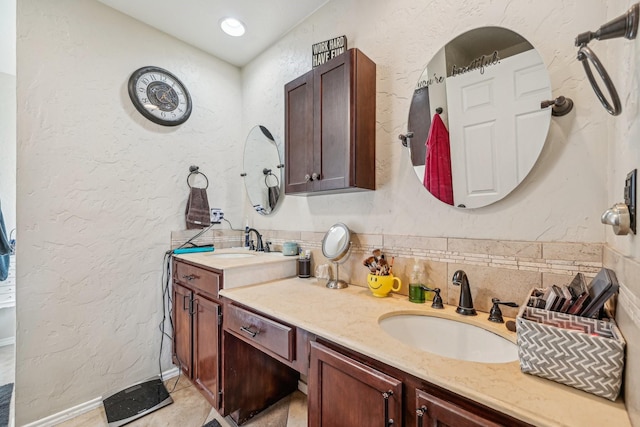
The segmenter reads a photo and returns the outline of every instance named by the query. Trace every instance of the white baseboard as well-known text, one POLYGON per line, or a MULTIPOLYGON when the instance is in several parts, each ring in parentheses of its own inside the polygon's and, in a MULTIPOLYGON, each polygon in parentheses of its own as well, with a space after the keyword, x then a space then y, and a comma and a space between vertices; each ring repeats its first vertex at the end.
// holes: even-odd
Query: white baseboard
POLYGON ((102 404, 102 396, 68 409, 36 421, 26 425, 23 427, 51 427, 68 420, 100 407, 102 404))
POLYGON ((14 336, 12 337, 11 337, 0 339, 0 347, 11 345, 15 344, 15 336, 14 336))
MULTIPOLYGON (((102 406, 103 397, 101 396, 63 411, 57 413, 23 426, 24 427, 51 427, 68 420, 72 419, 85 413, 98 408, 102 406)), ((165 381, 178 375, 179 371, 177 367, 174 367, 163 372, 162 373, 162 377, 165 381)))

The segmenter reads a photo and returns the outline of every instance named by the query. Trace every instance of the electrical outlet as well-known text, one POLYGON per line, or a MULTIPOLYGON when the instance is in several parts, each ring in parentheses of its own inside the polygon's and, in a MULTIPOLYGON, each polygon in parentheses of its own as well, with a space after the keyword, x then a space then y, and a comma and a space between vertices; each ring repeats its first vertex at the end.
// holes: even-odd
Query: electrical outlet
POLYGON ((624 203, 628 206, 630 218, 630 227, 633 233, 636 234, 636 191, 637 173, 637 169, 635 169, 628 173, 625 181, 624 196, 624 203))
POLYGON ((210 219, 212 224, 219 224, 224 218, 224 213, 222 209, 220 208, 211 208, 210 219))

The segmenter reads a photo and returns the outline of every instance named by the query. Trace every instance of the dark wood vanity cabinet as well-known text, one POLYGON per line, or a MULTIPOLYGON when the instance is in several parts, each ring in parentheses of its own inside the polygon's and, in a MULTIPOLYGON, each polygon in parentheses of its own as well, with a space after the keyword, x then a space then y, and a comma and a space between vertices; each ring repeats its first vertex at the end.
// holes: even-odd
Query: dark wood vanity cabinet
POLYGON ((261 411, 296 390, 300 374, 308 373, 308 348, 311 337, 307 332, 281 321, 226 300, 223 327, 224 351, 223 355, 224 397, 224 415, 230 415, 237 424, 242 424, 261 411))
POLYGON ((330 342, 320 339, 312 344, 308 384, 308 418, 310 427, 360 426, 453 427, 533 427, 528 424, 415 377, 395 368, 330 342))
POLYGON ((350 49, 343 54, 323 64, 285 85, 285 193, 290 194, 308 194, 318 192, 333 192, 375 189, 375 99, 376 95, 375 64, 358 49, 350 49))
POLYGON ((202 268, 174 258, 173 265, 173 324, 174 328, 173 337, 173 363, 189 378, 195 383, 214 408, 219 408, 221 403, 219 398, 221 390, 220 382, 221 324, 222 306, 218 296, 218 292, 222 285, 222 273, 202 268))
MULTIPOLYGON (((452 402, 438 398, 422 390, 418 389, 416 392, 415 404, 416 412, 416 427, 500 427, 504 425, 496 423, 485 418, 479 414, 466 410, 452 402)), ((506 424, 508 427, 516 424, 506 424)))
POLYGON ((309 427, 337 426, 403 426, 402 418, 403 386, 402 381, 318 343, 312 343, 310 366, 308 381, 308 415, 309 427))

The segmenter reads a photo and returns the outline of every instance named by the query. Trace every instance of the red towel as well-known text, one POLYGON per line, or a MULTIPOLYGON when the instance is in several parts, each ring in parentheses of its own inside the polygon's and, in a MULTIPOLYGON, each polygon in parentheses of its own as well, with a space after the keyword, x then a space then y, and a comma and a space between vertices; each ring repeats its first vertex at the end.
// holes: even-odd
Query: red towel
POLYGON ((454 204, 453 197, 451 162, 449 134, 439 114, 435 114, 433 118, 426 143, 425 172, 423 182, 424 186, 430 193, 443 202, 452 205, 454 204))

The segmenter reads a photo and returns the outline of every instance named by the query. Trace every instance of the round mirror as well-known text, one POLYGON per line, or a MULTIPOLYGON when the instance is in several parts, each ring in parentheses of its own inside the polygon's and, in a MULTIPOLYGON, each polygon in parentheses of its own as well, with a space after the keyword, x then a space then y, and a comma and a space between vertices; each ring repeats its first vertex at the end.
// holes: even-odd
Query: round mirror
POLYGON ((339 261, 343 262, 346 261, 346 256, 348 255, 351 243, 350 238, 350 230, 344 223, 337 223, 330 228, 326 233, 323 239, 322 246, 322 251, 324 256, 336 264, 336 279, 328 281, 326 286, 330 288, 339 289, 345 288, 349 285, 344 281, 339 279, 339 261))
POLYGON ((261 214, 268 215, 274 212, 281 198, 282 164, 277 144, 274 138, 267 128, 263 126, 255 126, 250 132, 245 143, 243 167, 244 171, 243 175, 246 189, 249 199, 254 209, 261 214))
POLYGON ((415 88, 409 112, 408 131, 414 133, 410 140, 409 151, 414 170, 419 180, 432 195, 443 202, 461 208, 475 208, 485 206, 502 199, 518 186, 532 169, 544 145, 550 124, 551 109, 541 109, 541 101, 552 98, 549 76, 541 57, 529 42, 513 31, 499 27, 485 27, 471 30, 455 38, 438 51, 425 68, 415 88))

